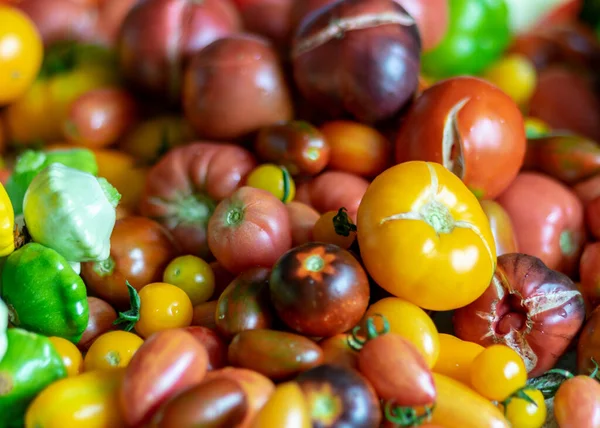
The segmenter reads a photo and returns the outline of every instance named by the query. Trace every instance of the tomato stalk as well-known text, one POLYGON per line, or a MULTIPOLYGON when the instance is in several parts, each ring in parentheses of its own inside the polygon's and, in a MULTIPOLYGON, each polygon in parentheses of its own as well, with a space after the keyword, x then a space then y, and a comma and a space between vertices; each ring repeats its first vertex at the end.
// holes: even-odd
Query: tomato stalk
POLYGON ((291 185, 291 177, 288 171, 284 166, 280 166, 281 172, 282 170, 283 182, 283 195, 281 199, 282 202, 286 203, 287 199, 290 197, 291 185))
POLYGON ((351 232, 357 232, 357 228, 356 226, 349 217, 347 213, 347 208, 343 207, 339 209, 337 214, 333 217, 333 221, 334 229, 337 234, 341 236, 348 237, 351 232))
POLYGON ((130 310, 123 312, 119 312, 118 318, 113 322, 113 325, 122 325, 123 330, 129 332, 134 329, 135 324, 139 321, 140 315, 141 301, 138 293, 136 289, 126 280, 130 301, 130 310))
POLYGON ((385 334, 389 333, 390 329, 389 323, 385 316, 379 314, 375 314, 368 318, 365 323, 367 332, 366 338, 360 337, 361 326, 356 326, 348 337, 348 344, 354 351, 360 351, 366 342, 374 339, 385 334), (380 331, 378 330, 374 322, 374 318, 381 318, 383 325, 380 331))
MULTIPOLYGON (((552 369, 531 381, 529 387, 539 389, 543 394, 546 399, 554 397, 560 386, 566 381, 576 376, 568 371, 561 369, 552 369)), ((595 366, 594 370, 590 373, 589 377, 593 379, 599 380, 600 367, 593 357, 591 360, 595 366)))
POLYGON ((507 415, 508 404, 514 399, 522 399, 535 406, 538 407, 537 403, 528 395, 527 396, 526 391, 536 390, 537 388, 530 386, 526 386, 519 389, 513 393, 508 397, 504 400, 501 403, 504 409, 504 414, 507 415))
POLYGON ((404 427, 413 427, 422 425, 425 422, 429 420, 436 405, 430 406, 426 406, 424 409, 424 413, 419 415, 415 409, 410 407, 404 407, 394 406, 393 401, 388 401, 384 407, 384 414, 386 419, 397 426, 404 427))

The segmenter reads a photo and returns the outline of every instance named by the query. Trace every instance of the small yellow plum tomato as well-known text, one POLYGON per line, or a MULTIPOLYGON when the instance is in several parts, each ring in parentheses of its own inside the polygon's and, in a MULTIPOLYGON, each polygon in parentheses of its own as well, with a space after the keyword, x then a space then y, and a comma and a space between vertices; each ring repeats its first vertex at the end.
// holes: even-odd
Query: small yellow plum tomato
POLYGON ((174 285, 182 289, 187 294, 191 301, 193 306, 195 306, 208 301, 213 294, 215 289, 215 275, 210 265, 202 259, 193 255, 184 255, 173 259, 166 268, 163 274, 163 282, 174 285))
POLYGON ((274 195, 283 202, 287 203, 293 200, 295 196, 296 187, 294 182, 286 168, 272 164, 263 164, 254 169, 247 177, 247 186, 254 187, 268 191, 274 195))

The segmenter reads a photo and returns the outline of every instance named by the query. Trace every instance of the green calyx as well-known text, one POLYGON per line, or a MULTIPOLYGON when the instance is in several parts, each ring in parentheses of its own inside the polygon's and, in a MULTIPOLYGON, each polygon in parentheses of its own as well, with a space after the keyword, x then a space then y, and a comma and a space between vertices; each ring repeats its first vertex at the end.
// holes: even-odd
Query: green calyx
POLYGON ((333 224, 336 234, 341 236, 348 237, 350 233, 357 232, 357 228, 356 226, 349 217, 347 213, 347 208, 343 207, 338 210, 338 212, 333 218, 333 224))
POLYGON ((113 325, 119 326, 125 331, 132 331, 139 320, 140 316, 141 301, 138 293, 136 289, 126 280, 130 301, 130 309, 124 312, 120 312, 118 317, 113 323, 113 325))
POLYGON ((242 208, 238 207, 233 207, 227 211, 226 218, 225 218, 227 226, 237 226, 243 221, 244 217, 244 211, 242 208))
POLYGON ((185 223, 192 224, 198 223, 201 224, 206 225, 216 206, 215 202, 208 197, 202 194, 197 194, 195 195, 191 195, 180 200, 177 204, 177 217, 185 223))
POLYGON ((348 345, 356 351, 360 351, 366 342, 386 334, 390 332, 390 327, 389 322, 385 316, 380 314, 375 314, 372 316, 368 317, 365 323, 366 331, 366 337, 361 333, 362 327, 361 325, 356 326, 348 337, 348 345), (382 322, 382 328, 379 330, 375 324, 375 319, 380 319, 382 322))

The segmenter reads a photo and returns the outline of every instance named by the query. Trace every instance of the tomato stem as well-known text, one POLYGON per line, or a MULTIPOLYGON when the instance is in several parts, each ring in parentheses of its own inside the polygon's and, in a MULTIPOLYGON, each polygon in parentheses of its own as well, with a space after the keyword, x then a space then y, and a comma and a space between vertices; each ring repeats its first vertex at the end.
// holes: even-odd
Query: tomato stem
POLYGON ((594 358, 592 356, 591 360, 595 367, 591 373, 590 376, 592 379, 596 379, 600 380, 600 376, 599 378, 598 376, 600 369, 600 367, 594 358))
POLYGON ((508 404, 514 399, 521 399, 526 401, 529 403, 534 405, 538 407, 537 403, 525 392, 538 389, 531 386, 526 386, 519 389, 513 393, 503 401, 501 402, 502 406, 503 404, 505 416, 507 412, 508 404))
POLYGON ((348 237, 351 232, 356 232, 357 228, 356 226, 349 217, 347 213, 347 208, 343 207, 338 210, 338 212, 333 218, 333 224, 336 234, 341 236, 348 237))
POLYGON ((140 315, 141 300, 137 291, 127 280, 126 283, 127 284, 130 301, 130 309, 124 312, 120 312, 118 317, 113 323, 113 325, 122 325, 123 330, 128 332, 132 330, 137 322, 139 321, 140 315))
POLYGON ((568 371, 561 369, 553 369, 530 381, 528 386, 540 390, 546 399, 554 397, 554 396, 562 383, 569 379, 574 377, 574 375, 568 371))
POLYGON ((436 405, 430 406, 425 406, 423 414, 419 415, 415 409, 411 407, 406 407, 396 406, 392 400, 385 403, 384 410, 385 418, 389 421, 397 426, 404 427, 411 427, 418 426, 429 420, 436 405))
POLYGON ((365 324, 367 332, 366 338, 360 335, 362 329, 361 325, 355 326, 347 340, 349 346, 356 351, 360 351, 366 342, 374 339, 385 334, 389 333, 390 329, 389 323, 385 316, 379 314, 375 314, 372 316, 367 318, 365 324), (375 318, 381 318, 383 325, 380 331, 378 330, 374 321, 375 318))
POLYGON ((281 199, 282 202, 286 203, 290 195, 291 184, 290 182, 291 180, 290 175, 288 171, 284 166, 280 166, 281 172, 282 170, 283 182, 283 195, 281 199))
POLYGON ((452 216, 448 208, 443 204, 434 200, 423 207, 421 214, 426 223, 430 225, 435 230, 437 234, 448 233, 452 232, 455 226, 454 218, 452 216))

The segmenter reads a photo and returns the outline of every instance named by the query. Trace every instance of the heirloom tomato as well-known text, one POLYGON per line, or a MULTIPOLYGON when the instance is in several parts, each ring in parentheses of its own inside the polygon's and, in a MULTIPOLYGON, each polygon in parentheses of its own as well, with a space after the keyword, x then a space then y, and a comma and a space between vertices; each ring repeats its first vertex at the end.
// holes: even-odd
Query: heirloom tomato
POLYGON ((253 170, 248 176, 246 182, 247 186, 253 187, 265 190, 271 193, 284 203, 287 203, 293 200, 295 196, 295 184, 288 171, 285 167, 281 167, 273 164, 262 164, 253 170))
POLYGON ((194 307, 193 311, 192 326, 201 326, 212 329, 216 329, 215 317, 218 300, 213 300, 198 305, 194 307))
POLYGON ((479 297, 488 286, 494 272, 496 260, 494 240, 487 218, 477 199, 457 176, 439 164, 419 161, 411 161, 394 166, 377 177, 370 185, 360 205, 357 224, 362 259, 368 271, 377 283, 391 293, 426 309, 435 310, 448 310, 465 306, 479 297))
POLYGON ((488 218, 494 239, 497 257, 503 254, 517 252, 517 244, 516 237, 511 220, 508 214, 501 205, 494 201, 489 200, 481 201, 481 205, 488 218))
POLYGON ((440 350, 439 357, 433 369, 434 372, 441 374, 461 382, 470 387, 471 385, 471 365, 476 356, 484 350, 484 347, 476 343, 464 341, 450 334, 439 334, 440 350))
POLYGON ((587 303, 593 308, 594 308, 600 305, 600 242, 594 242, 586 245, 580 259, 579 272, 580 277, 581 291, 587 303))
POLYGON ((301 389, 296 382, 288 382, 278 385, 277 387, 265 405, 261 410, 253 421, 252 428, 271 428, 275 427, 296 428, 312 428, 311 419, 308 412, 308 406, 301 389))
POLYGON ((135 353, 141 346, 144 342, 142 338, 132 333, 124 331, 112 331, 99 336, 91 345, 85 356, 84 364, 86 372, 97 370, 103 370, 126 367, 135 353))
MULTIPOLYGON (((351 219, 347 219, 348 224, 342 224, 343 233, 339 233, 340 227, 337 222, 341 220, 338 211, 328 211, 320 216, 318 220, 315 224, 312 231, 312 236, 314 241, 327 243, 336 245, 344 249, 348 249, 354 243, 356 236, 355 226, 351 219)), ((341 215, 346 215, 343 211, 341 215)))
POLYGON ((592 373, 595 368, 594 361, 600 361, 600 308, 596 308, 591 314, 585 324, 578 339, 577 356, 577 361, 578 373, 586 375, 592 373))
POLYGON ((559 388, 554 397, 554 412, 555 420, 561 428, 572 428, 593 427, 595 428, 600 426, 600 383, 595 379, 588 376, 579 375, 571 378, 565 381, 559 388))
POLYGON ((191 326, 182 329, 193 335, 196 340, 202 344, 203 344, 207 351, 208 355, 208 363, 207 370, 216 370, 225 367, 227 363, 227 344, 217 333, 214 329, 201 326, 191 326))
POLYGON ((358 353, 350 345, 352 335, 349 333, 343 333, 325 339, 319 342, 319 344, 323 350, 324 358, 323 362, 327 364, 335 364, 344 366, 348 368, 355 369, 357 368, 358 360, 358 353))

